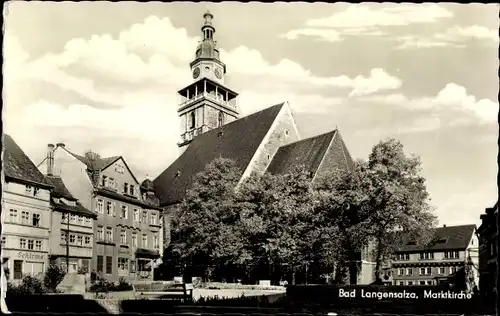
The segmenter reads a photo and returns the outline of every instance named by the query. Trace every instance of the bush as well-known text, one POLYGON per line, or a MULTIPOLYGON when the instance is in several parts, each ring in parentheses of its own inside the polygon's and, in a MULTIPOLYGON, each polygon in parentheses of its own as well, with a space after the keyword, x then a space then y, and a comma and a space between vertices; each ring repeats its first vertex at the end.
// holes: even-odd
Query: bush
POLYGON ((52 264, 48 266, 44 276, 43 283, 46 289, 51 292, 56 292, 56 289, 59 284, 63 280, 65 275, 66 275, 66 271, 58 265, 52 264))
POLYGON ((27 275, 23 277, 21 284, 17 285, 9 282, 7 288, 8 294, 19 295, 31 295, 47 293, 47 291, 41 279, 31 275, 27 275))
POLYGON ((92 292, 98 293, 102 292, 106 293, 107 292, 113 292, 128 291, 132 290, 132 285, 126 281, 122 276, 117 283, 109 282, 103 279, 98 279, 95 283, 90 286, 89 291, 92 292))

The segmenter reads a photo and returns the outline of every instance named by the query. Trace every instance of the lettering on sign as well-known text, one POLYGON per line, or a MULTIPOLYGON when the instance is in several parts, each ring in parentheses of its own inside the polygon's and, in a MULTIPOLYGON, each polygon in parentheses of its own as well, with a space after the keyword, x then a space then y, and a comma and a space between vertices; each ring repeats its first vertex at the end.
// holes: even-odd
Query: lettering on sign
POLYGON ((39 260, 45 260, 44 254, 35 253, 27 252, 19 252, 18 255, 19 258, 22 259, 29 259, 34 260, 32 259, 39 260))

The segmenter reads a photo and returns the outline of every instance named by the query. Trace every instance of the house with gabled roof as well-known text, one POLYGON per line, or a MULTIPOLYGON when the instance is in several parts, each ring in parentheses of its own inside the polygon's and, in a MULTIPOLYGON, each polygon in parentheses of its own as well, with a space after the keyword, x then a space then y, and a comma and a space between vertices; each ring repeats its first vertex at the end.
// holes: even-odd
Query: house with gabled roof
POLYGON ((44 273, 48 264, 51 215, 50 192, 53 187, 30 159, 18 145, 11 136, 5 134, 3 138, 2 199, 2 245, 2 255, 4 267, 9 271, 7 279, 15 282, 19 281, 27 274, 35 275, 44 273))
POLYGON ((93 252, 90 268, 103 278, 113 281, 123 278, 131 281, 139 279, 153 279, 155 262, 161 255, 163 250, 161 246, 163 237, 161 211, 151 188, 143 186, 136 178, 122 156, 102 157, 96 153, 90 151, 82 155, 71 152, 66 148, 65 144, 60 143, 55 146, 49 143, 46 157, 39 165, 40 170, 48 176, 59 177, 63 182, 69 193, 78 200, 82 207, 87 209, 96 214, 94 229, 93 252))
POLYGON ((444 225, 433 229, 433 236, 430 243, 424 245, 416 243, 410 236, 402 236, 401 245, 395 253, 395 257, 391 264, 394 285, 435 285, 445 283, 450 283, 458 275, 468 269, 472 272, 475 284, 478 285, 478 258, 479 242, 476 233, 476 225, 470 225, 448 226, 444 225))

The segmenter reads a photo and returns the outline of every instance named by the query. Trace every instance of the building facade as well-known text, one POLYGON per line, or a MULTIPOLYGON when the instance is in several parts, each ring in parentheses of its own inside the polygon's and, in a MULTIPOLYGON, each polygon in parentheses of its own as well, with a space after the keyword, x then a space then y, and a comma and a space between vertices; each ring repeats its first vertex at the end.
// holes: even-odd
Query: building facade
POLYGON ((59 265, 65 269, 70 274, 78 273, 85 274, 90 272, 90 265, 93 255, 94 233, 94 226, 97 215, 84 207, 71 194, 65 186, 61 178, 53 175, 49 173, 46 178, 54 187, 51 194, 51 200, 52 212, 51 217, 49 259, 51 263, 59 265))
POLYGON ((50 227, 51 217, 50 192, 52 187, 28 157, 9 135, 4 135, 4 180, 2 184, 2 254, 4 265, 7 269, 7 279, 14 282, 19 281, 27 274, 36 275, 44 273, 48 264, 50 227))
POLYGON ((479 241, 480 245, 479 252, 479 267, 480 275, 479 280, 480 284, 479 289, 482 296, 487 300, 493 302, 498 295, 497 292, 497 278, 498 252, 497 254, 498 246, 498 231, 497 227, 498 213, 498 203, 496 203, 494 207, 486 209, 485 213, 481 215, 482 223, 478 229, 479 241))
POLYGON ((449 281, 456 276, 459 271, 470 268, 472 271, 476 287, 478 283, 478 251, 479 243, 476 233, 476 229, 475 225, 464 225, 462 226, 439 227, 434 229, 434 237, 429 245, 425 246, 418 245, 410 239, 405 239, 401 248, 396 251, 395 256, 391 264, 393 285, 435 285, 444 283, 449 281))
MULTIPOLYGON (((71 195, 80 201, 82 207, 92 211, 96 216, 93 234, 93 255, 89 266, 101 277, 111 281, 116 281, 122 278, 131 281, 139 279, 153 279, 153 270, 156 261, 162 254, 162 214, 160 208, 154 205, 150 199, 146 201, 141 185, 134 176, 121 156, 102 158, 96 153, 89 152, 82 156, 73 153, 67 150, 64 144, 58 144, 53 151, 53 175, 61 178, 71 195)), ((45 167, 48 157, 40 165, 40 169, 45 167)), ((45 173, 49 170, 44 169, 45 173)))

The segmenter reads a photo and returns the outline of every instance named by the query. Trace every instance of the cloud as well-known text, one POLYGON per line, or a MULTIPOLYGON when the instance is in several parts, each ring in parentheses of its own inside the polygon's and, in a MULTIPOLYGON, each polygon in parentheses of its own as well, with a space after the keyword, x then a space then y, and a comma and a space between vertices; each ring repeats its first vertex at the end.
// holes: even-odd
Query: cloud
MULTIPOLYGON (((400 106, 413 110, 427 110, 437 113, 448 112, 455 113, 460 112, 468 115, 472 115, 474 124, 481 123, 491 124, 497 122, 499 107, 499 103, 488 99, 483 99, 477 100, 475 96, 468 94, 466 88, 454 83, 448 83, 435 97, 426 97, 413 99, 409 99, 405 96, 401 94, 394 94, 379 96, 371 96, 358 98, 360 101, 375 102, 400 106)), ((456 126, 461 124, 470 123, 471 120, 459 117, 452 119, 449 123, 456 126)))
POLYGON ((313 19, 306 22, 306 26, 313 27, 346 28, 374 27, 377 26, 401 26, 416 23, 431 23, 444 18, 450 18, 453 16, 452 12, 436 4, 405 4, 392 7, 381 8, 378 4, 374 10, 365 4, 357 4, 355 5, 350 5, 345 11, 334 14, 328 17, 313 19))
POLYGON ((434 47, 446 47, 450 46, 462 48, 467 46, 467 42, 471 40, 480 40, 487 44, 491 44, 498 45, 499 39, 498 30, 490 29, 483 26, 473 25, 468 27, 456 26, 450 27, 444 32, 435 34, 431 36, 418 36, 410 35, 397 37, 396 40, 401 43, 395 48, 398 49, 425 48, 434 47))
POLYGON ((345 10, 326 17, 319 18, 306 21, 303 28, 295 29, 281 35, 282 38, 293 40, 297 39, 302 36, 315 37, 328 42, 337 42, 343 40, 342 35, 351 36, 379 36, 387 34, 379 29, 385 27, 403 26, 418 23, 430 23, 453 16, 452 12, 444 8, 434 4, 407 4, 390 7, 382 7, 382 5, 377 5, 373 8, 365 4, 352 4, 345 10))

